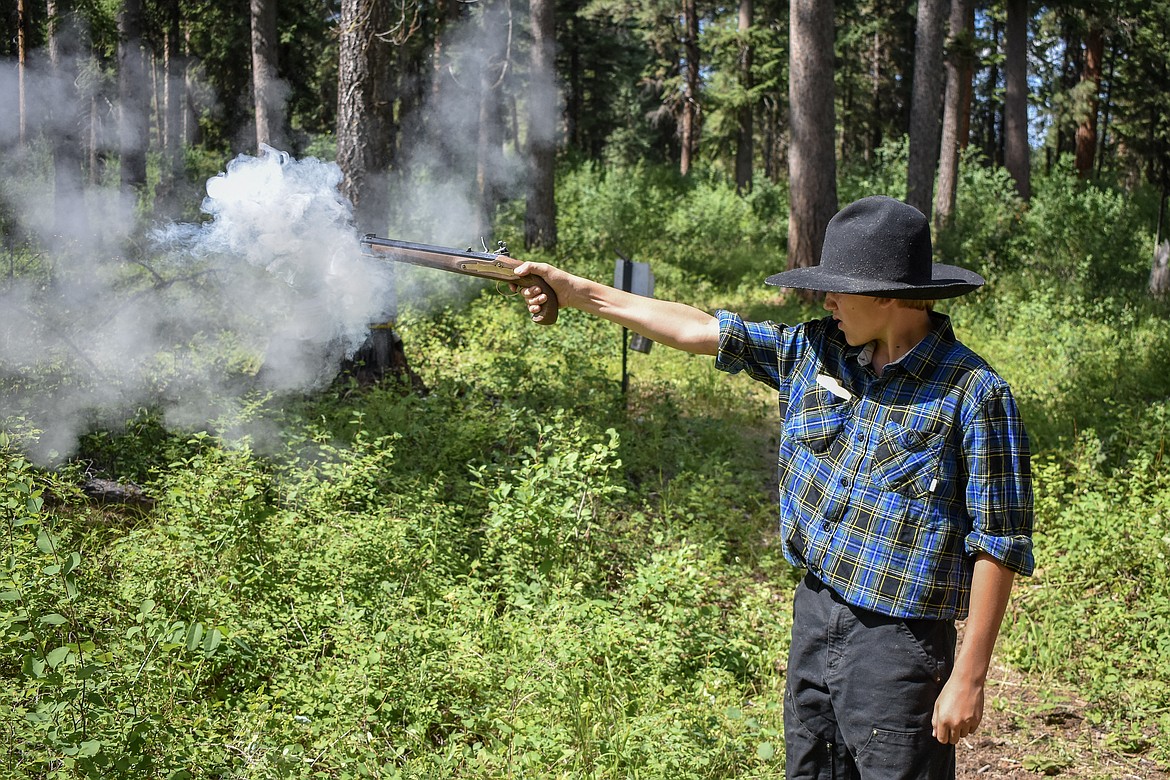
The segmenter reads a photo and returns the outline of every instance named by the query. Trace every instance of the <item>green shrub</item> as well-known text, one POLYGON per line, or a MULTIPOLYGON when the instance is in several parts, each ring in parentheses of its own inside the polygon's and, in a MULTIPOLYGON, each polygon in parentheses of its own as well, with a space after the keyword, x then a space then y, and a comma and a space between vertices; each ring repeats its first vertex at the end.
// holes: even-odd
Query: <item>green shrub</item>
MULTIPOLYGON (((1 720, 10 772, 37 777, 480 777, 713 778, 781 774, 781 720, 790 595, 796 577, 775 540, 770 455, 776 428, 775 394, 754 381, 717 373, 710 360, 661 348, 629 356, 630 391, 620 392, 621 328, 569 310, 555 329, 532 326, 517 303, 484 286, 450 298, 441 311, 404 311, 397 325, 426 394, 393 380, 369 389, 344 382, 313 396, 248 398, 198 432, 170 430, 149 410, 85 437, 77 461, 49 473, 20 455, 38 436, 16 419, 0 437, 0 498, 6 533, 0 584, 0 684, 11 716, 1 720), (156 502, 150 510, 94 505, 76 489, 89 471, 138 482, 156 502)), ((1170 495, 1165 457, 1170 351, 1164 306, 1107 287, 1111 272, 1130 290, 1136 278, 1128 240, 1105 241, 1063 210, 1138 233, 1147 205, 1119 200, 1109 188, 1040 180, 1030 212, 1022 212, 1007 178, 965 157, 956 226, 938 241, 944 257, 988 272, 987 289, 947 304, 961 338, 990 359, 1017 391, 1032 436, 1037 483, 1037 577, 1019 582, 1000 652, 1039 685, 1066 681, 1091 703, 1091 718, 1114 744, 1164 761, 1170 648, 1166 560, 1170 495), (1038 274, 1043 262, 1072 281, 1059 284, 1038 274)), ((743 199, 715 176, 644 166, 608 170, 582 165, 565 171, 560 197, 565 264, 603 281, 612 273, 614 248, 654 263, 660 295, 789 322, 820 314, 816 306, 781 302, 760 280, 780 255, 786 216, 784 187, 761 182, 743 199)), ((889 144, 878 167, 843 171, 842 198, 900 190, 905 148, 889 144)), ((208 359, 230 360, 231 343, 207 341, 208 359)))
POLYGON ((956 196, 956 204, 951 224, 935 236, 936 258, 941 261, 960 265, 982 273, 994 284, 1001 275, 1013 271, 1014 250, 1012 240, 1020 231, 1020 216, 1024 207, 1015 189, 1015 183, 1004 167, 988 167, 980 152, 970 148, 961 156, 956 196))
POLYGON ((1037 463, 1037 576, 1023 585, 1014 603, 1014 620, 1009 621, 1007 653, 1013 663, 1040 677, 1052 677, 1074 686, 1092 705, 1091 719, 1130 744, 1121 746, 1128 752, 1153 751, 1156 762, 1170 761, 1166 743, 1153 740, 1153 734, 1169 727, 1170 690, 1164 682, 1170 678, 1170 468, 1165 451, 1170 439, 1170 405, 1164 402, 1133 414, 1120 435, 1108 445, 1092 431, 1083 432, 1064 462, 1050 456, 1037 463), (1124 453, 1122 465, 1111 465, 1124 453))
POLYGON ((1149 253, 1153 244, 1149 231, 1150 222, 1140 209, 1134 208, 1131 196, 1119 190, 1079 181, 1064 163, 1047 175, 1035 177, 1033 199, 1023 217, 1020 237, 1014 250, 1026 283, 1033 288, 1058 290, 1071 297, 1100 298, 1109 296, 1132 297, 1143 294, 1149 270, 1149 253))

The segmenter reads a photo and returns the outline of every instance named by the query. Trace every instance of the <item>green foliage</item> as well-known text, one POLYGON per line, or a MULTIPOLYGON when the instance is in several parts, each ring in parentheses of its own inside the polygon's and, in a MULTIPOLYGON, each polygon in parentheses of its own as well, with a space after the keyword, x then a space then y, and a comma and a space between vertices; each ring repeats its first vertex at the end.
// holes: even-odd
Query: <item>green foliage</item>
POLYGON ((1008 648, 1011 660, 1026 671, 1076 685, 1079 694, 1094 703, 1093 719, 1130 744, 1121 747, 1127 752, 1154 751, 1156 761, 1169 760, 1164 741, 1158 744, 1153 734, 1167 733, 1170 692, 1165 683, 1170 677, 1170 468, 1165 455, 1170 438, 1170 405, 1164 402, 1133 410, 1108 442, 1090 429, 1079 436, 1071 450, 1060 457, 1046 457, 1038 463, 1037 542, 1039 573, 1015 601, 1014 619, 1010 621, 1008 648))
POLYGON ((1014 182, 1004 168, 987 166, 978 152, 970 148, 961 156, 956 196, 956 204, 952 224, 935 237, 936 253, 939 260, 972 268, 994 279, 1003 270, 1010 271, 1013 258, 1012 238, 1019 232, 1020 216, 1024 207, 1015 190, 1014 182))
MULTIPOLYGON (((48 473, 21 456, 38 434, 12 419, 0 437, 0 499, 5 531, 0 587, 0 693, 6 700, 7 771, 34 777, 478 777, 713 778, 781 775, 783 672, 794 573, 777 549, 768 457, 776 424, 774 395, 750 379, 723 376, 705 359, 663 349, 630 356, 631 391, 620 393, 620 328, 569 310, 554 329, 528 326, 515 300, 469 287, 441 311, 402 311, 397 325, 426 394, 392 381, 371 389, 339 384, 310 398, 251 398, 201 432, 170 429, 149 409, 83 437, 77 460, 48 473), (90 471, 141 484, 155 502, 149 510, 93 505, 76 488, 90 471)), ((1019 583, 999 653, 1038 682, 1073 683, 1112 744, 1165 761, 1170 611, 1170 479, 1164 452, 1170 429, 1170 341, 1163 304, 1137 300, 1129 240, 1101 241, 1062 210, 1080 209, 1117 236, 1143 219, 1145 200, 1119 201, 1108 188, 1042 181, 1029 211, 1021 211, 1006 180, 967 161, 955 227, 939 244, 992 279, 985 291, 947 304, 961 338, 991 360, 1013 385, 1032 435, 1037 487, 1037 576, 1019 583), (1078 284, 1042 283, 1026 245, 1065 275, 1081 268, 1078 284), (1078 255, 1091 245, 1101 258, 1084 265, 1078 255)), ((609 170, 583 165, 567 170, 560 188, 562 237, 575 270, 607 281, 615 248, 654 263, 660 295, 789 322, 817 314, 816 308, 778 302, 761 278, 778 265, 786 211, 784 189, 762 184, 744 199, 701 170, 685 180, 663 167, 609 170)), ((895 185, 900 173, 851 169, 843 193, 895 185)), ((1038 755, 1029 759, 1040 771, 1057 759, 1038 755)))
POLYGON ((696 172, 682 178, 672 168, 641 166, 606 170, 585 163, 567 172, 558 184, 558 227, 561 250, 576 258, 612 258, 614 250, 636 260, 665 263, 696 277, 724 285, 755 275, 761 278, 782 267, 787 231, 787 202, 785 189, 766 181, 759 182, 750 195, 742 198, 724 177, 696 172))
POLYGON ((900 199, 905 198, 909 143, 907 136, 897 136, 888 140, 873 152, 873 161, 869 164, 861 163, 845 166, 841 172, 838 188, 838 199, 841 206, 863 197, 874 195, 885 195, 900 199))
POLYGON ((1152 223, 1143 212, 1133 207, 1132 194, 1101 186, 1081 184, 1066 167, 1062 166, 1051 174, 1037 179, 1031 208, 1023 214, 1022 235, 1016 255, 1026 273, 1022 281, 1036 287, 1058 286, 1073 297, 1097 298, 1140 291, 1148 275, 1153 239, 1147 229, 1152 223))

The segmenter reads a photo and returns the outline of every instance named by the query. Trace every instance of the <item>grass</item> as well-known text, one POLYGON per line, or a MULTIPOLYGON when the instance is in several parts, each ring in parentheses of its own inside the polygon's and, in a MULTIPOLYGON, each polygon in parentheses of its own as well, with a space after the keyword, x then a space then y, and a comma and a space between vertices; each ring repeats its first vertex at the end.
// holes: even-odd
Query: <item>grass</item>
MULTIPOLYGON (((714 371, 712 361, 664 349, 630 355, 631 392, 620 393, 620 329, 569 310, 549 329, 529 325, 515 302, 486 292, 461 308, 403 313, 397 326, 427 394, 393 382, 365 390, 343 383, 309 397, 254 397, 202 429, 180 430, 145 408, 121 427, 92 429, 75 459, 49 472, 20 454, 36 433, 33 422, 10 420, 0 441, 0 502, 6 523, 0 587, 0 684, 3 688, 4 775, 20 777, 461 777, 668 778, 774 777, 782 773, 782 695, 793 572, 776 549, 771 456, 778 421, 774 398, 761 385, 714 371), (155 501, 149 509, 95 505, 78 490, 87 473, 138 482, 155 501)), ((948 304, 960 337, 989 358, 1014 386, 1032 434, 1037 491, 1037 574, 1017 589, 997 656, 1034 684, 1075 691, 1111 744, 1167 765, 1170 659, 1170 472, 1165 457, 1170 351, 1164 307, 1124 292, 1104 297, 1088 289, 1105 273, 1084 271, 1075 292, 1035 284, 1034 268, 998 269, 987 292, 948 304)), ((818 310, 757 283, 774 261, 767 251, 736 253, 733 279, 702 270, 718 262, 718 247, 702 247, 679 266, 674 222, 664 250, 648 226, 635 233, 637 258, 654 262, 661 296, 788 322, 816 315, 818 310)), ((582 174, 571 186, 580 211, 566 210, 566 236, 584 248, 593 197, 649 198, 655 209, 668 209, 670 189, 655 178, 606 183, 582 174)), ((997 234, 1004 213, 988 201, 985 221, 952 244, 994 247, 1007 267, 1020 234, 997 234)), ((601 280, 613 272, 601 242, 563 264, 601 280)), ((1056 749, 1017 757, 1041 772, 1065 759, 1056 749)), ((606 206, 626 221, 639 214, 619 201, 606 206)), ((753 239, 766 242, 778 227, 766 222, 753 239)), ((1051 186, 1052 198, 1077 199, 1081 194, 1051 186)), ((1060 251, 1077 255, 1071 226, 1060 251)), ((702 202, 735 197, 714 187, 702 202)), ((1102 195, 1091 200, 1105 212, 1117 205, 1102 195)))

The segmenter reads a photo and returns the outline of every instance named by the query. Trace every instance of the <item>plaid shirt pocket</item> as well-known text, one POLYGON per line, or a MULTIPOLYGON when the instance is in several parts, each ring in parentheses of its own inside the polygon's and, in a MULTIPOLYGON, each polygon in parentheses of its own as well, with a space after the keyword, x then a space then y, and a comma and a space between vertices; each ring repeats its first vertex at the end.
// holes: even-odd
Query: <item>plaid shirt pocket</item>
POLYGON ((871 479, 878 487, 914 498, 924 498, 936 489, 945 441, 945 437, 941 432, 920 430, 904 427, 895 423, 887 423, 876 446, 871 467, 871 479))
POLYGON ((819 455, 823 455, 829 451, 849 416, 849 405, 826 390, 819 388, 804 393, 797 408, 793 409, 785 425, 785 432, 794 441, 819 455))

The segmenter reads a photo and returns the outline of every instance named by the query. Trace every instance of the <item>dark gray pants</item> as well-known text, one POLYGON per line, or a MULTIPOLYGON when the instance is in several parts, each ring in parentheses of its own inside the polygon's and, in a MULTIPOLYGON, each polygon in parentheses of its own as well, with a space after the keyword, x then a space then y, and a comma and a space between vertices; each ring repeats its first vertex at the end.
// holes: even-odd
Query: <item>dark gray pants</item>
POLYGON ((953 666, 956 636, 953 622, 933 620, 901 620, 854 608, 810 574, 797 586, 785 705, 786 771, 788 780, 948 780, 955 777, 955 747, 941 744, 932 736, 931 725, 934 703, 953 666))

